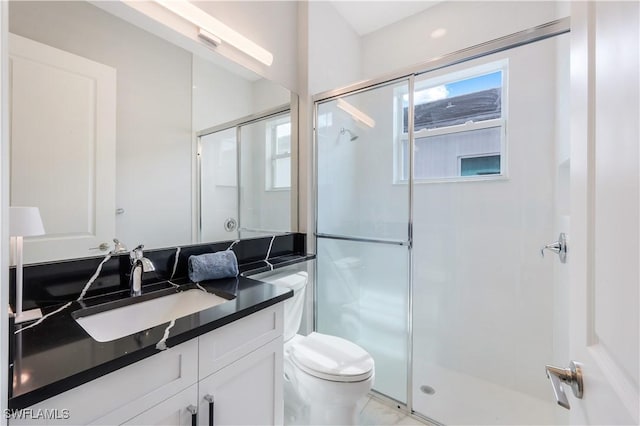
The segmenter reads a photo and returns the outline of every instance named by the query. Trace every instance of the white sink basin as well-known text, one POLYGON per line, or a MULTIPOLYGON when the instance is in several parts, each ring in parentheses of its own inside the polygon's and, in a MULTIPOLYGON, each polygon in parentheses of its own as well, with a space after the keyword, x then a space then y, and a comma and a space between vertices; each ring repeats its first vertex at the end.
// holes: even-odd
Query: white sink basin
POLYGON ((164 296, 85 316, 75 318, 76 322, 98 342, 106 342, 136 333, 215 306, 229 301, 225 298, 197 289, 188 290, 164 296))

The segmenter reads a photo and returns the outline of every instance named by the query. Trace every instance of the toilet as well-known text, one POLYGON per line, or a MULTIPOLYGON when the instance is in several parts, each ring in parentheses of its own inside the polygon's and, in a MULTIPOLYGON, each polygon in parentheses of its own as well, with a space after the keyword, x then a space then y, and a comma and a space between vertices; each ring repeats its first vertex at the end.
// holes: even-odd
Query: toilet
POLYGON ((339 337, 313 332, 307 336, 296 334, 301 322, 304 305, 305 288, 309 278, 306 272, 288 272, 269 276, 261 279, 274 285, 288 288, 294 291, 293 297, 284 301, 284 378, 285 424, 336 425, 357 425, 358 403, 371 389, 374 378, 374 361, 366 351, 354 343, 339 337))

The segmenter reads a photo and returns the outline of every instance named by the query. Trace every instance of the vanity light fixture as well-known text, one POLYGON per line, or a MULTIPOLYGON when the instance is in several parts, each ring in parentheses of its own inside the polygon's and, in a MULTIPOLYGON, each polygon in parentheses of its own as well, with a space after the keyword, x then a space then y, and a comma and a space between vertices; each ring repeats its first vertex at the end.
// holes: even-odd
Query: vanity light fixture
POLYGON ((38 207, 10 207, 9 218, 10 235, 12 248, 16 265, 16 277, 15 281, 16 285, 15 300, 16 311, 15 314, 15 323, 19 323, 43 317, 40 309, 34 309, 24 312, 22 311, 23 293, 23 237, 42 235, 45 233, 40 213, 38 207))
POLYGON ((371 128, 375 127, 375 120, 354 106, 347 102, 342 99, 337 99, 337 107, 341 109, 351 115, 353 119, 362 123, 366 125, 371 128))
POLYGON ((267 66, 271 66, 273 59, 273 54, 216 19, 212 16, 186 0, 155 0, 155 2, 175 14, 197 26, 199 30, 198 37, 217 46, 223 42, 228 44, 236 48, 267 66))

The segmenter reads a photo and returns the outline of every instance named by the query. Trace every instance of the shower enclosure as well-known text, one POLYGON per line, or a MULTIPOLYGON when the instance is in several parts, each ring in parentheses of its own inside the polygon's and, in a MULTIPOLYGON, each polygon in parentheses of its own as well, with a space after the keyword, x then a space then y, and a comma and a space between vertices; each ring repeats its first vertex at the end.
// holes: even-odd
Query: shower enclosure
POLYGON ((557 408, 543 366, 566 359, 563 311, 557 308, 566 300, 566 267, 553 257, 540 257, 540 248, 568 229, 568 144, 567 105, 568 73, 568 21, 561 21, 445 57, 391 80, 376 81, 316 96, 314 117, 317 197, 317 245, 316 330, 346 338, 365 348, 376 361, 375 393, 418 415, 445 424, 562 424, 565 413, 557 408))
POLYGON ((288 105, 198 132, 198 167, 199 241, 212 241, 231 240, 290 232, 292 228, 292 190, 295 180, 291 168, 293 151, 290 109, 288 105))

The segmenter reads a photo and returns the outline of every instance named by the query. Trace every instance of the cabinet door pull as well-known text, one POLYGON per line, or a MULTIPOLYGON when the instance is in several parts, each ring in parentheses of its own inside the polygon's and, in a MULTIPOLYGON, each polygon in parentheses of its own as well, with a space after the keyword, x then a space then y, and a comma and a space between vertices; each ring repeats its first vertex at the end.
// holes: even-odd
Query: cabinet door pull
POLYGON ((191 412, 191 422, 192 426, 197 426, 197 407, 196 407, 193 405, 189 405, 186 409, 190 414, 191 412))
POLYGON ((204 396, 204 399, 208 402, 209 406, 209 426, 214 426, 214 399, 212 395, 208 394, 204 396))

